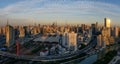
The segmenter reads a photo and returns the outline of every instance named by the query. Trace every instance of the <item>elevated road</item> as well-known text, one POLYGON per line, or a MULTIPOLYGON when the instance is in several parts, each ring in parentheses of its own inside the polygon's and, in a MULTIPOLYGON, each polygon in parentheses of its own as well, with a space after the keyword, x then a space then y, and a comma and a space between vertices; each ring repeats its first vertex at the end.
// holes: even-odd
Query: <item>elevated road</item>
POLYGON ((96 39, 95 39, 91 41, 89 45, 82 49, 75 52, 65 54, 54 56, 45 56, 47 57, 35 56, 25 55, 21 55, 17 56, 16 54, 12 54, 7 52, 0 51, 0 55, 3 56, 12 58, 25 60, 36 61, 55 61, 68 59, 74 57, 83 53, 86 53, 90 50, 95 46, 94 42, 96 42, 96 39))

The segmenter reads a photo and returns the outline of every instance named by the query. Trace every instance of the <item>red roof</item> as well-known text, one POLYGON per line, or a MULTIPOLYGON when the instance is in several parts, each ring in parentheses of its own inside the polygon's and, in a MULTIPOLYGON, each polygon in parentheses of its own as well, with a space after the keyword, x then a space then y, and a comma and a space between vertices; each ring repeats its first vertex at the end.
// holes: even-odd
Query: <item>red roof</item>
POLYGON ((42 50, 42 52, 47 52, 49 50, 42 50))

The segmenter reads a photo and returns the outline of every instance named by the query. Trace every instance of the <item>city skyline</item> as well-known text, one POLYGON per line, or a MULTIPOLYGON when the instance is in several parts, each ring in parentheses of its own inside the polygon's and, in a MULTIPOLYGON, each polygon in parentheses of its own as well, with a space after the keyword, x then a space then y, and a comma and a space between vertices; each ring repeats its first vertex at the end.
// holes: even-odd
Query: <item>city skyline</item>
POLYGON ((42 24, 46 23, 47 24, 51 23, 56 22, 59 24, 66 24, 64 23, 72 24, 76 24, 80 23, 89 24, 96 22, 103 24, 103 18, 107 17, 110 18, 113 26, 116 25, 120 25, 119 21, 120 11, 120 5, 118 0, 58 0, 60 1, 56 0, 10 0, 12 1, 5 0, 1 0, 0 3, 0 13, 1 11, 0 18, 0 26, 2 26, 6 25, 8 19, 10 24, 13 25, 27 25, 37 23, 42 24))
POLYGON ((12 1, 5 0, 1 0, 0 3, 0 13, 1 11, 0 18, 0 64, 119 64, 120 62, 120 30, 119 15, 120 10, 119 8, 120 4, 118 2, 120 1, 96 0, 44 0, 10 0, 12 1))

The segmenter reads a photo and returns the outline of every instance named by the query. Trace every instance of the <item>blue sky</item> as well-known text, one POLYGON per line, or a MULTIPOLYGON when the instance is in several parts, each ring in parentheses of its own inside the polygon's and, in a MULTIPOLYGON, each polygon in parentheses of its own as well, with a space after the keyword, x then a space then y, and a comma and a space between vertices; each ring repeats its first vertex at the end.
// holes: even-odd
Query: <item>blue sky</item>
POLYGON ((8 18, 10 24, 15 25, 25 25, 37 23, 43 24, 46 23, 48 24, 54 22, 58 22, 59 24, 63 24, 67 22, 67 23, 74 24, 79 24, 86 23, 88 24, 96 22, 96 21, 100 23, 101 24, 103 24, 105 16, 111 19, 112 25, 120 25, 120 18, 119 20, 120 14, 120 0, 0 0, 0 25, 5 25, 8 18))

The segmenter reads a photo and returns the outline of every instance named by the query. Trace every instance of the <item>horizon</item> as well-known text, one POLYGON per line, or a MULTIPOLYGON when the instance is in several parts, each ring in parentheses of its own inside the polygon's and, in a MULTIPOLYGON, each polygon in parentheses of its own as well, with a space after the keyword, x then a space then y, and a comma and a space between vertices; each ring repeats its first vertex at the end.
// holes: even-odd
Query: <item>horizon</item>
POLYGON ((110 18, 112 27, 113 26, 118 26, 120 25, 119 21, 120 13, 120 1, 116 0, 10 0, 12 1, 6 0, 1 0, 0 3, 0 13, 1 11, 0 18, 0 26, 2 26, 6 25, 8 19, 11 26, 12 25, 34 25, 34 23, 47 24, 52 24, 53 22, 57 22, 59 24, 66 24, 66 21, 69 24, 89 24, 97 22, 100 24, 103 24, 104 20, 105 16, 106 17, 110 18))

